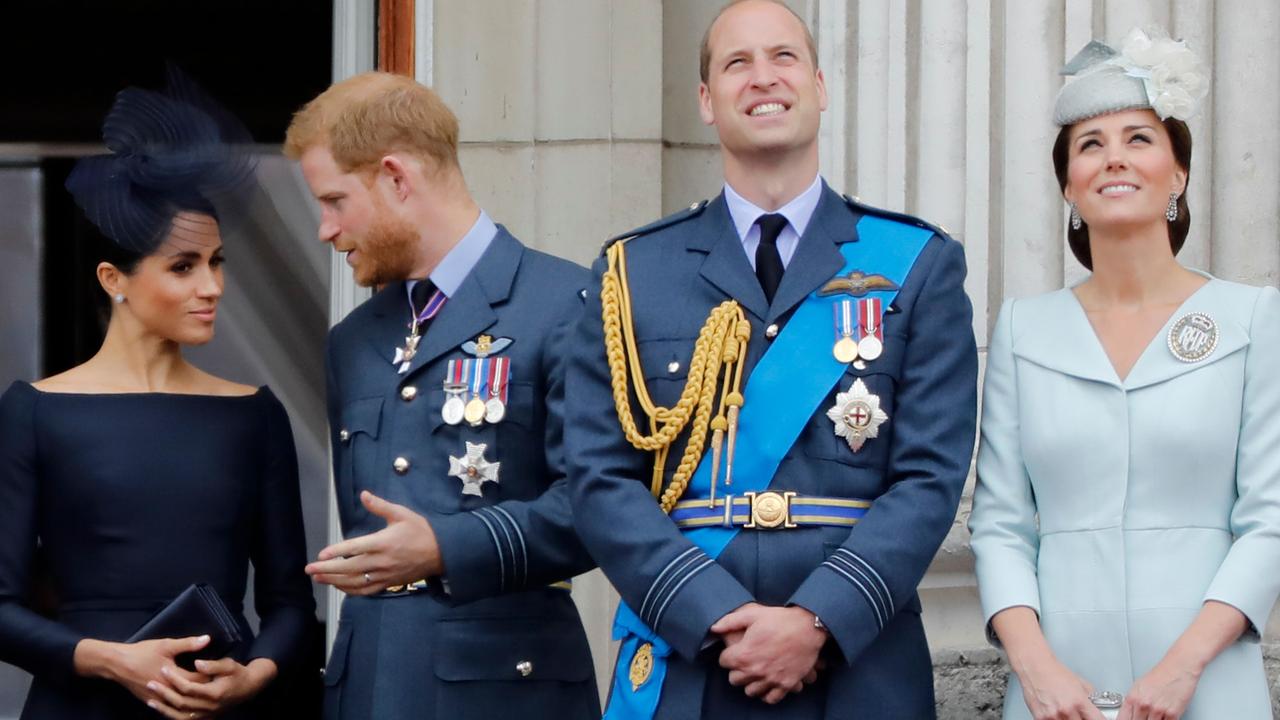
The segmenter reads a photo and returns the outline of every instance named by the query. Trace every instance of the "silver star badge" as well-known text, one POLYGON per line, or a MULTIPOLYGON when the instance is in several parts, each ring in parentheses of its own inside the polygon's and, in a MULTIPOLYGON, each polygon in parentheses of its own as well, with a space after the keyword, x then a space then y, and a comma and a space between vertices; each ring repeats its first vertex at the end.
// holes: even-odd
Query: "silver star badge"
POLYGON ((487 448, 487 444, 466 442, 466 455, 462 458, 449 456, 450 466, 449 474, 462 480, 462 495, 482 496, 482 485, 486 482, 498 483, 500 462, 489 462, 483 457, 487 448))
POLYGON ((835 424, 834 433, 845 440, 854 452, 858 452, 868 439, 877 437, 879 427, 890 418, 880 407, 880 397, 869 392, 863 381, 859 377, 847 391, 838 393, 835 405, 827 411, 827 417, 835 424))

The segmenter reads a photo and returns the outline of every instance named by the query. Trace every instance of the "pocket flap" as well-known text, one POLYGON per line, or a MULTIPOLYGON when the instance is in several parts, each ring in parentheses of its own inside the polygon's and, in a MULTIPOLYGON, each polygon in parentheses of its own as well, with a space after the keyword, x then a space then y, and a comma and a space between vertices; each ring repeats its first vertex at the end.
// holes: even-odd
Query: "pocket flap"
POLYGON ((378 438, 383 401, 383 397, 373 397, 355 400, 342 407, 341 416, 342 425, 340 429, 352 435, 363 433, 372 438, 378 438))
POLYGON ((351 624, 340 622, 333 647, 330 655, 328 664, 324 671, 324 685, 333 686, 338 684, 344 675, 349 649, 351 633, 351 624))
POLYGON ((437 677, 445 681, 502 680, 522 681, 543 680, 582 682, 592 677, 592 661, 585 637, 577 624, 562 620, 548 620, 541 618, 490 618, 440 621, 434 671, 437 677))

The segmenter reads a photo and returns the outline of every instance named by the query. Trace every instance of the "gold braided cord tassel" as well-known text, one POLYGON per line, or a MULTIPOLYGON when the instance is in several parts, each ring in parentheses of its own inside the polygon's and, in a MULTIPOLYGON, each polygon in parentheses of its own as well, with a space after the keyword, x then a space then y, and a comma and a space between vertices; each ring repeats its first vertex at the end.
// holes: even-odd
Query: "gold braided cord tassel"
POLYGON ((668 514, 685 491, 706 447, 707 432, 717 408, 717 381, 723 371, 724 379, 715 426, 725 427, 725 397, 732 396, 739 398, 745 347, 750 334, 750 325, 736 301, 723 302, 711 311, 696 340, 686 383, 675 406, 669 409, 655 405, 644 382, 643 369, 636 342, 626 270, 624 243, 618 242, 607 250, 608 267, 602 278, 601 303, 606 354, 611 376, 611 388, 619 420, 628 442, 638 449, 655 453, 655 462, 651 491, 668 514), (662 491, 662 475, 671 446, 687 426, 691 432, 669 486, 662 491), (633 386, 642 411, 649 421, 650 434, 642 433, 636 422, 631 405, 630 392, 633 386))

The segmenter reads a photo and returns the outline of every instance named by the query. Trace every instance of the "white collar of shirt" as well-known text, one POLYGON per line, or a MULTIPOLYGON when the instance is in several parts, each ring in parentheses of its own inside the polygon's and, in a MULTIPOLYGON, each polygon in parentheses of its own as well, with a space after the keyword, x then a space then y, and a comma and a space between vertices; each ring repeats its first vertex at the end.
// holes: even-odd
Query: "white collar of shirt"
MULTIPOLYGON (((473 225, 457 244, 451 249, 430 274, 431 281, 449 298, 455 296, 462 283, 478 262, 497 234, 497 227, 488 215, 482 209, 473 225)), ((412 289, 420 280, 412 279, 406 282, 406 290, 411 298, 412 289)))
MULTIPOLYGON (((777 245, 784 267, 788 265, 821 197, 822 183, 819 174, 808 188, 774 212, 783 215, 788 222, 779 235, 777 245)), ((729 212, 749 261, 754 269, 756 251, 759 244, 760 230, 756 222, 761 215, 771 214, 742 197, 727 182, 724 187, 724 194, 729 212)))

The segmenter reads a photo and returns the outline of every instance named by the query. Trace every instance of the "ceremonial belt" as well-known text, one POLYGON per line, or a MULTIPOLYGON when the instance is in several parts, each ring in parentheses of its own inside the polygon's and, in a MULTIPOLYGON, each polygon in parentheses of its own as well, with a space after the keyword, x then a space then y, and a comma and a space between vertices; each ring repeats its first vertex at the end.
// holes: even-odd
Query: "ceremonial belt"
MULTIPOLYGON (((848 366, 834 359, 830 342, 833 299, 813 293, 805 298, 748 377, 738 428, 733 490, 763 498, 780 463, 848 366)), ((659 704, 671 647, 624 602, 620 604, 614 622, 613 639, 621 641, 612 688, 604 720, 651 720, 659 704)), ((855 270, 873 271, 891 281, 892 289, 866 291, 861 296, 879 298, 888 309, 933 231, 867 214, 857 224, 858 242, 844 242, 839 249, 845 261, 840 276, 855 270)), ((720 523, 682 528, 689 540, 714 561, 743 526, 731 524, 727 527, 720 523)), ((704 454, 685 492, 707 505, 711 492, 710 456, 704 454)))
MULTIPOLYGON (((380 598, 392 598, 408 596, 433 588, 443 588, 442 582, 435 579, 422 579, 403 585, 389 586, 383 591, 373 596, 380 598)), ((571 591, 572 583, 569 579, 545 585, 549 589, 571 591)))
POLYGON ((872 503, 868 500, 809 496, 800 495, 794 492, 748 492, 738 496, 730 495, 713 500, 686 500, 677 502, 670 515, 678 528, 717 527, 751 529, 783 529, 807 526, 853 526, 865 514, 872 503))

